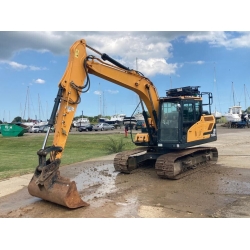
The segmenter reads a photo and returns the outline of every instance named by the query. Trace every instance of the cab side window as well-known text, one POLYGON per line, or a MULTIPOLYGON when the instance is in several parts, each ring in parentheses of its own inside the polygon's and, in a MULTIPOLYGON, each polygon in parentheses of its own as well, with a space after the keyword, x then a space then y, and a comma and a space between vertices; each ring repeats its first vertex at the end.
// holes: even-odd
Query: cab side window
POLYGON ((196 101, 195 104, 195 115, 196 121, 200 120, 200 119, 202 112, 202 105, 201 101, 196 101))
POLYGON ((183 108, 183 122, 193 122, 194 120, 194 112, 193 103, 184 103, 183 108))
POLYGON ((198 122, 196 121, 200 120, 202 107, 200 101, 196 101, 194 102, 190 102, 184 103, 183 108, 183 122, 189 122, 187 123, 198 122))
POLYGON ((201 101, 191 101, 183 104, 183 139, 186 140, 187 136, 187 132, 191 126, 195 124, 196 122, 200 120, 201 115, 202 111, 202 105, 201 101))

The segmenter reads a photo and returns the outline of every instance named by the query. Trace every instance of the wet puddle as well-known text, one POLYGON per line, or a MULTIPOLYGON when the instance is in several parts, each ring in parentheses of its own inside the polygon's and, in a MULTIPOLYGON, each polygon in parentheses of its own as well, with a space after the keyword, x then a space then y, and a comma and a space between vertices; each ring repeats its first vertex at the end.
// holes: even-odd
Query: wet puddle
POLYGON ((93 198, 97 198, 102 197, 105 195, 116 191, 115 180, 118 173, 114 171, 114 167, 113 164, 104 164, 106 165, 99 166, 95 166, 88 168, 85 169, 79 174, 74 178, 72 180, 76 182, 78 192, 83 198, 86 201, 92 200, 93 198))

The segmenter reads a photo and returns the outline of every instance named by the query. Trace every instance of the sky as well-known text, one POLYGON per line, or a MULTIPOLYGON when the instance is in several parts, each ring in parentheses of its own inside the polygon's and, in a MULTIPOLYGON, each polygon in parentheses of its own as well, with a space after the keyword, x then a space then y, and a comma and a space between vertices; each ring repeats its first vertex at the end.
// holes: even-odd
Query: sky
MULTIPOLYGON (((191 27, 183 25, 167 29, 170 25, 166 25, 166 30, 161 30, 165 25, 160 24, 157 30, 150 30, 150 26, 140 26, 133 21, 127 25, 128 29, 123 30, 119 25, 103 30, 104 18, 98 26, 98 20, 91 30, 91 25, 85 30, 79 31, 79 22, 76 29, 64 20, 62 27, 38 22, 37 26, 32 26, 32 17, 27 19, 22 18, 23 26, 10 25, 0 31, 0 84, 1 88, 0 105, 0 120, 10 122, 18 115, 25 119, 29 118, 44 120, 48 119, 52 110, 59 83, 65 71, 68 59, 70 46, 77 40, 85 39, 87 44, 101 52, 107 54, 131 69, 137 69, 152 81, 156 87, 160 97, 165 97, 167 89, 188 86, 200 86, 200 92, 212 92, 214 97, 212 111, 216 110, 224 114, 231 105, 241 105, 244 109, 250 106, 250 75, 249 71, 250 65, 249 61, 250 49, 250 32, 246 30, 237 30, 237 26, 232 25, 232 30, 225 26, 225 30, 220 26, 211 27, 206 24, 197 27, 197 22, 190 21, 191 27), (96 31, 96 26, 101 28, 96 31)), ((140 106, 136 109, 139 99, 137 95, 133 92, 103 79, 90 75, 91 85, 90 90, 81 96, 81 102, 77 108, 76 115, 95 116, 100 114, 106 116, 123 113, 129 116, 142 110, 140 106)), ((114 16, 104 15, 108 17, 113 21, 114 16)), ((93 51, 87 53, 97 56, 93 51)), ((39 21, 39 13, 36 12, 37 18, 39 21)), ((62 18, 59 12, 57 19, 62 18)), ((93 20, 95 15, 90 15, 93 20)), ((210 8, 208 12, 214 10, 210 8)))
MULTIPOLYGON (((131 69, 137 69, 152 81, 156 87, 160 97, 165 97, 167 89, 188 86, 200 86, 200 92, 212 92, 214 98, 212 111, 216 109, 224 114, 231 105, 241 105, 244 109, 250 105, 250 64, 249 60, 250 52, 250 32, 200 31, 113 31, 109 32, 83 31, 78 32, 70 31, 0 31, 0 78, 1 90, 0 107, 0 119, 10 122, 18 115, 25 119, 31 118, 45 120, 49 118, 57 92, 59 82, 66 68, 70 47, 76 40, 85 39, 87 44, 101 52, 109 55, 131 69)), ((90 74, 91 87, 89 91, 81 95, 81 102, 77 108, 76 115, 95 116, 100 114, 109 116, 119 113, 124 113, 129 116, 136 112, 142 112, 140 107, 136 109, 139 99, 134 92, 90 74)), ((89 55, 98 55, 91 51, 87 51, 89 55)))

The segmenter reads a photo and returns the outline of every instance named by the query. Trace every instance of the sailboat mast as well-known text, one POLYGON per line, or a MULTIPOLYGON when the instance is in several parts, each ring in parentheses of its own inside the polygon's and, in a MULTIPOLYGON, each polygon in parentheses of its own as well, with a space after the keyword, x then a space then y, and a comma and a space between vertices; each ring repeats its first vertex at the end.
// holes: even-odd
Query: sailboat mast
MULTIPOLYGON (((27 104, 29 106, 28 100, 29 92, 29 87, 27 87, 27 92, 26 96, 25 107, 23 117, 23 119, 25 119, 25 115, 27 104)), ((29 114, 28 113, 28 115, 29 115, 29 114)), ((29 120, 29 117, 28 118, 29 120)))
POLYGON ((29 102, 29 86, 28 89, 28 95, 27 93, 28 99, 28 121, 30 121, 30 115, 29 102))
POLYGON ((39 121, 41 120, 40 111, 40 98, 38 93, 38 100, 39 114, 39 119, 38 117, 39 121))
POLYGON ((235 107, 235 103, 234 90, 233 83, 232 81, 232 85, 233 97, 233 101, 235 107))
POLYGON ((245 108, 247 111, 246 98, 246 87, 244 83, 244 92, 245 104, 245 108))

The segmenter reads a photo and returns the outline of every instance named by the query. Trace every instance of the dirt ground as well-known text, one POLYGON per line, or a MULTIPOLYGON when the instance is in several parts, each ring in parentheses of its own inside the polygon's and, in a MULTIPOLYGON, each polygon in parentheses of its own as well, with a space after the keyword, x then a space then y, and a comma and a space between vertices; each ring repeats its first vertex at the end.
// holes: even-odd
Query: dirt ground
POLYGON ((240 129, 225 128, 218 126, 218 141, 206 144, 206 145, 218 147, 219 158, 216 164, 179 180, 170 180, 160 179, 151 165, 136 169, 132 174, 122 174, 114 171, 113 162, 114 155, 109 156, 66 166, 60 169, 61 175, 76 181, 77 188, 83 200, 88 202, 91 206, 74 209, 70 209, 30 196, 27 189, 28 184, 33 174, 5 180, 0 182, 0 218, 7 218, 129 218, 250 218, 250 128, 240 129))

